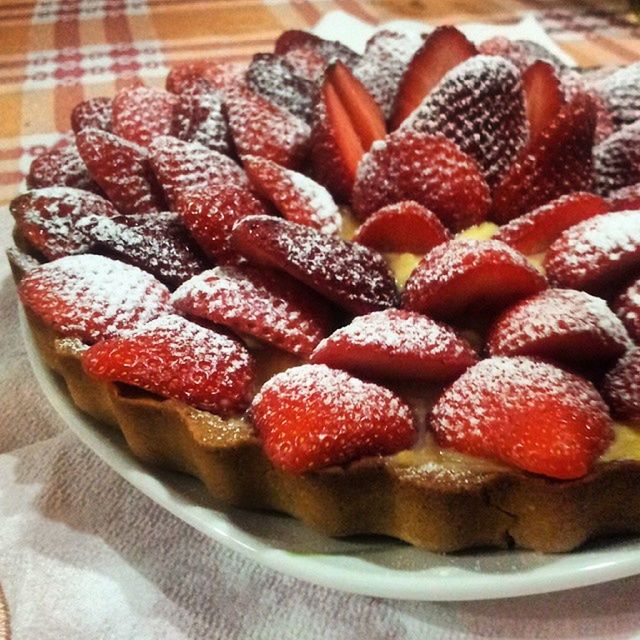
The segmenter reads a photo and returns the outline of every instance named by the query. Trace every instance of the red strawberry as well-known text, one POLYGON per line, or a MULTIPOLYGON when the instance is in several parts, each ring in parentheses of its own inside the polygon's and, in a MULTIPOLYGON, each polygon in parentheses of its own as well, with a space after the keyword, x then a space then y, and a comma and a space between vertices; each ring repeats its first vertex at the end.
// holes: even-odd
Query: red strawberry
POLYGON ((615 190, 609 193, 606 199, 610 206, 612 211, 619 211, 635 209, 640 209, 640 182, 635 184, 615 190))
POLYGON ((456 335, 452 329, 438 323, 423 315, 402 310, 389 309, 357 317, 348 325, 339 329, 319 344, 311 355, 310 362, 344 370, 367 377, 401 379, 417 379, 433 381, 447 381, 456 378, 477 361, 476 354, 468 343, 456 335))
POLYGON ((592 100, 584 94, 580 94, 562 108, 550 125, 543 131, 533 143, 524 149, 493 193, 493 211, 495 220, 500 223, 507 222, 515 217, 542 205, 562 195, 575 191, 590 191, 592 186, 592 154, 596 115, 592 100))
POLYGON ((89 344, 128 331, 171 310, 168 289, 149 274, 135 267, 99 255, 79 255, 64 257, 31 270, 21 280, 18 290, 22 303, 44 323, 62 336, 78 338, 89 344))
POLYGON ((254 365, 251 356, 240 343, 226 336, 175 315, 167 315, 150 322, 125 335, 97 343, 82 354, 82 365, 89 375, 99 379, 123 383, 224 416, 242 411, 249 403, 254 379, 254 365))
POLYGON ((546 280, 523 256, 504 243, 494 240, 481 241, 473 240, 453 240, 435 247, 420 262, 407 281, 403 296, 403 307, 440 319, 451 319, 476 311, 497 310, 525 297, 532 295, 546 288, 546 280))
POLYGON ((553 201, 515 219, 500 228, 494 239, 500 240, 526 255, 538 253, 546 250, 553 241, 565 230, 578 223, 595 216, 609 211, 611 207, 600 197, 592 194, 581 192, 578 192, 559 197, 553 201))
POLYGON ((490 206, 490 196, 488 187, 475 160, 463 152, 452 142, 441 136, 435 136, 402 129, 375 144, 361 162, 353 192, 352 204, 355 214, 363 220, 384 206, 406 200, 413 200, 433 211, 448 228, 456 231, 480 222, 485 218, 490 206))
POLYGON ((475 159, 481 167, 489 185, 493 186, 507 170, 526 140, 526 126, 522 85, 520 75, 516 68, 503 57, 477 55, 463 62, 447 73, 440 82, 404 122, 402 127, 433 135, 441 134, 458 145, 461 150, 475 159))
POLYGON ((100 188, 92 179, 85 164, 79 154, 76 144, 72 143, 58 147, 54 147, 44 152, 34 159, 31 165, 26 179, 27 185, 30 189, 52 187, 69 187, 88 191, 99 192, 100 188))
POLYGON ((381 255, 363 246, 346 242, 305 226, 268 216, 251 216, 238 221, 233 229, 231 240, 232 248, 256 263, 269 265, 281 269, 335 303, 356 314, 360 314, 393 306, 397 301, 397 291, 392 273, 381 255))
POLYGON ((626 327, 629 333, 636 343, 640 344, 640 278, 634 282, 617 297, 614 303, 613 307, 616 313, 626 327))
POLYGON ((253 156, 244 156, 243 161, 245 169, 255 191, 263 198, 271 202, 286 219, 315 228, 327 234, 338 234, 341 227, 341 215, 332 197, 326 189, 303 174, 284 168, 269 160, 253 156))
POLYGON ((603 300, 583 292, 569 289, 549 289, 522 301, 506 311, 493 327, 490 333, 487 346, 490 355, 521 355, 536 356, 565 363, 598 363, 605 364, 619 358, 632 344, 624 326, 603 300))
POLYGON ((112 131, 112 99, 108 97, 94 97, 78 103, 71 112, 71 125, 74 132, 77 133, 86 128, 93 128, 108 131, 112 131))
POLYGON ((609 111, 612 115, 615 128, 630 124, 640 119, 640 63, 637 62, 621 68, 594 81, 593 87, 603 99, 609 111))
POLYGON ((413 112, 438 84, 445 75, 452 69, 477 53, 475 46, 457 29, 451 26, 444 26, 436 29, 427 37, 424 43, 412 58, 401 80, 398 88, 391 120, 391 128, 395 130, 413 112))
POLYGON ((552 53, 537 43, 526 40, 513 40, 503 36, 496 36, 484 41, 478 45, 478 50, 480 54, 504 57, 510 61, 517 67, 519 71, 524 72, 526 68, 533 64, 538 60, 551 64, 553 68, 559 71, 563 70, 566 65, 552 53))
POLYGON ((358 229, 353 238, 354 241, 381 252, 389 252, 423 254, 435 246, 448 240, 452 237, 435 214, 416 202, 410 201, 405 201, 386 206, 372 214, 358 229))
POLYGON ((597 192, 606 195, 615 190, 640 182, 640 121, 629 125, 625 126, 599 144, 594 149, 594 163, 595 185, 597 192))
POLYGON ((83 216, 92 215, 104 219, 115 217, 118 213, 109 201, 95 194, 85 191, 69 188, 55 187, 30 191, 19 196, 11 202, 10 209, 20 233, 30 246, 35 249, 47 259, 52 260, 68 255, 87 252, 90 246, 84 234, 77 226, 78 222, 83 216))
POLYGON ((340 465, 368 456, 390 455, 411 446, 416 438, 411 410, 401 399, 390 391, 375 384, 363 382, 344 372, 334 370, 322 365, 303 365, 278 374, 269 380, 254 399, 251 410, 254 423, 263 443, 265 452, 274 465, 292 473, 302 473, 334 465, 340 465))
POLYGON ((526 117, 529 125, 528 143, 532 144, 539 138, 540 134, 550 127, 565 102, 559 79, 553 66, 539 59, 524 70, 522 78, 525 100, 526 117))
POLYGON ((345 201, 349 199, 360 160, 369 149, 374 141, 384 137, 386 131, 383 116, 378 106, 362 84, 353 76, 345 65, 338 62, 331 65, 327 70, 319 92, 314 114, 314 123, 311 136, 311 163, 314 176, 338 198, 345 201))
POLYGON ((620 359, 614 368, 606 375, 603 386, 603 393, 614 415, 621 420, 637 426, 640 425, 640 347, 630 351, 620 359))
POLYGON ((174 66, 166 77, 166 87, 167 91, 177 94, 192 90, 195 86, 208 89, 228 90, 240 85, 244 84, 244 67, 238 63, 207 59, 183 63, 174 66))
POLYGON ((143 214, 161 211, 163 204, 161 194, 151 170, 145 149, 118 137, 111 133, 95 129, 85 129, 77 134, 78 150, 92 177, 100 186, 117 209, 124 214, 136 213, 143 214))
POLYGON ((521 357, 513 358, 500 357, 483 360, 467 371, 446 390, 433 409, 431 425, 440 444, 468 454, 496 459, 527 471, 561 479, 579 478, 587 474, 613 437, 612 422, 605 405, 595 388, 586 380, 549 364, 521 357))
POLYGON ((174 305, 182 314, 204 319, 229 328, 241 335, 247 335, 297 355, 308 355, 329 332, 331 323, 331 314, 327 305, 312 292, 285 274, 263 268, 226 266, 207 271, 185 283, 175 293, 172 299, 174 305))
POLYGON ((640 211, 627 211, 600 215, 569 228, 552 244, 546 255, 544 264, 550 281, 554 286, 579 289, 594 293, 610 291, 615 284, 627 281, 640 271, 640 211))

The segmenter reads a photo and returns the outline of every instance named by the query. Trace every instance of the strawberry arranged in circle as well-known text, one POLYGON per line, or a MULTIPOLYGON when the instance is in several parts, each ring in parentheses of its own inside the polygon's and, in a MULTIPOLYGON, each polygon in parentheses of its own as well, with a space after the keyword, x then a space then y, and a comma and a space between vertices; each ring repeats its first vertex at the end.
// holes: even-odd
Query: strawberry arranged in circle
POLYGON ((254 364, 251 355, 238 341, 175 315, 166 315, 149 322, 124 335, 99 342, 83 352, 82 363, 86 372, 95 378, 134 386, 164 397, 177 399, 189 405, 224 416, 241 411, 249 404, 254 380, 254 364))
POLYGON ((542 291, 547 285, 545 278, 520 254, 504 243, 494 240, 481 241, 475 240, 452 240, 433 249, 422 259, 407 281, 403 295, 403 308, 444 320, 457 318, 476 311, 495 311, 518 300, 542 291))
POLYGON ((640 182, 640 121, 629 125, 625 126, 610 136, 594 148, 594 161, 595 187, 597 192, 606 195, 618 189, 640 182))
POLYGON ((560 197, 534 210, 516 218, 500 228, 494 238, 504 242, 526 255, 532 255, 546 250, 555 239, 564 231, 570 227, 583 221, 609 211, 611 206, 599 196, 584 192, 574 192, 560 197))
POLYGON ((532 144, 553 123, 565 101, 560 81, 553 66, 547 62, 538 59, 525 69, 522 75, 522 83, 524 92, 526 116, 528 124, 528 143, 532 144))
POLYGON ((283 167, 267 159, 254 156, 244 156, 242 161, 253 188, 263 199, 270 201, 287 220, 312 227, 331 235, 339 233, 341 226, 341 215, 331 195, 324 187, 305 175, 283 167))
POLYGON ((444 392, 432 410, 431 426, 439 443, 464 453, 498 460, 526 471, 560 479, 580 478, 589 472, 612 439, 612 422, 604 402, 594 387, 583 378, 546 363, 522 357, 497 357, 481 361, 467 371, 444 392))
POLYGON ((605 301, 584 292, 567 289, 549 289, 522 301, 506 311, 493 326, 488 339, 487 347, 490 354, 508 356, 521 355, 534 356, 566 363, 608 363, 620 357, 632 344, 624 325, 607 305, 605 301))
POLYGON ((381 255, 361 245, 350 243, 322 233, 309 227, 269 216, 247 216, 234 225, 231 240, 231 247, 253 262, 281 269, 338 305, 355 314, 360 314, 395 306, 398 296, 393 275, 381 255))
POLYGON ((640 182, 638 183, 617 189, 609 193, 606 199, 610 206, 612 211, 621 211, 635 209, 640 209, 640 182))
POLYGON ((84 129, 78 133, 76 138, 78 150, 92 177, 106 194, 115 207, 123 214, 146 214, 160 211, 163 207, 163 200, 161 190, 157 184, 150 165, 146 150, 111 133, 96 129, 84 129))
POLYGON ((451 329, 420 314, 403 310, 389 309, 357 317, 348 325, 337 330, 317 346, 310 357, 310 363, 325 364, 333 368, 346 370, 357 375, 368 377, 400 379, 416 379, 434 381, 448 381, 457 377, 478 360, 472 347, 451 329))
POLYGON ((448 229, 456 231, 478 223, 484 220, 489 210, 491 200, 488 186, 476 161, 462 151, 452 142, 442 136, 434 136, 406 129, 401 129, 374 144, 370 152, 362 158, 353 192, 352 204, 355 214, 363 220, 384 206, 407 200, 413 200, 434 212, 448 229))
POLYGON ((593 87, 603 99, 609 111, 612 115, 615 128, 630 124, 640 119, 640 63, 633 63, 597 79, 593 83, 593 87))
POLYGON ((151 275, 135 267, 102 256, 89 254, 64 257, 30 270, 22 279, 18 287, 19 296, 24 306, 59 335, 77 338, 87 343, 121 334, 159 316, 170 312, 169 290, 151 275))
POLYGON ((101 96, 88 99, 77 104, 73 109, 71 113, 71 126, 74 132, 77 133, 84 129, 91 128, 106 131, 112 131, 112 98, 101 96))
POLYGON ((640 211, 624 211, 600 215, 569 228, 552 244, 546 255, 544 263, 549 280, 555 286, 585 290, 592 293, 607 292, 611 286, 626 281, 640 273, 640 211))
POLYGON ((239 63, 207 59, 197 60, 197 61, 181 63, 172 67, 166 79, 166 90, 172 93, 180 94, 186 91, 192 91, 196 86, 205 89, 215 89, 224 91, 231 90, 236 87, 244 84, 244 67, 239 63))
POLYGON ((262 440, 265 453, 275 466, 292 473, 303 473, 335 465, 341 465, 366 456, 390 455, 412 446, 416 436, 411 410, 400 398, 388 390, 375 384, 363 382, 345 372, 334 370, 322 365, 302 365, 277 374, 267 382, 253 400, 251 412, 255 426, 262 440))
POLYGON ((614 302, 613 307, 616 313, 626 327, 629 333, 636 343, 640 343, 640 278, 634 282, 618 296, 614 302))
POLYGON ((631 350, 622 357, 611 371, 605 377, 603 387, 603 394, 609 405, 613 414, 618 418, 633 425, 640 425, 640 347, 631 350))
POLYGON ((435 214, 416 202, 412 201, 404 201, 381 208, 370 216, 358 229, 353 238, 354 241, 381 252, 387 252, 423 254, 427 252, 435 246, 450 239, 451 235, 435 214))
POLYGON ((267 269, 244 266, 226 266, 207 271, 193 278, 181 286, 173 295, 172 302, 177 309, 185 315, 204 319, 229 328, 241 335, 247 335, 297 355, 308 355, 322 339, 328 335, 331 324, 331 313, 327 304, 312 292, 285 274, 267 269))
POLYGON ((28 187, 32 189, 51 187, 68 187, 90 191, 99 192, 100 188, 91 177, 74 143, 70 143, 51 148, 40 155, 32 161, 26 180, 28 187))

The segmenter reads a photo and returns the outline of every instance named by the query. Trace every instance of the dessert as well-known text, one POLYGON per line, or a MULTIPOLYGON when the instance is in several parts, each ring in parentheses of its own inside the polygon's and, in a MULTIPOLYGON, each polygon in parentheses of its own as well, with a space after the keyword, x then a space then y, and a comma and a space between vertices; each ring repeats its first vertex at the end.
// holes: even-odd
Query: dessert
POLYGON ((539 46, 497 38, 474 46, 454 27, 440 27, 425 38, 384 31, 375 34, 361 56, 342 45, 297 30, 283 33, 271 53, 257 54, 247 67, 211 60, 180 64, 167 77, 165 90, 137 85, 77 105, 70 116, 72 133, 33 162, 24 193, 11 202, 16 246, 8 252, 33 337, 46 363, 63 377, 75 404, 87 413, 121 430, 132 452, 144 461, 200 477, 212 495, 233 505, 286 512, 331 535, 385 534, 434 551, 511 546, 550 552, 568 551, 597 536, 640 532, 640 201, 636 67, 595 75, 568 68, 539 46))

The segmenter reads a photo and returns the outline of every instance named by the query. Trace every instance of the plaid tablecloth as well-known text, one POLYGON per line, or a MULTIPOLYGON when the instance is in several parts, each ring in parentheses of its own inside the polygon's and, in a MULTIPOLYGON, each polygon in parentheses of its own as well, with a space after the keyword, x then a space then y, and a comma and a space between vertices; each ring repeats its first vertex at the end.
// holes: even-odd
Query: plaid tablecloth
MULTIPOLYGON (((403 603, 347 595, 301 583, 256 566, 195 532, 132 489, 66 431, 37 390, 19 338, 15 296, 6 264, 0 263, 0 576, 13 621, 14 638, 64 640, 78 638, 204 638, 252 640, 326 638, 427 638, 452 640, 466 638, 632 638, 640 627, 637 599, 640 579, 634 578, 584 590, 509 601, 466 604, 403 603)), ((118 87, 137 78, 160 84, 171 63, 209 55, 241 61, 257 51, 270 49, 273 39, 284 29, 310 27, 328 10, 341 9, 373 24, 395 18, 417 18, 435 23, 465 21, 507 22, 526 9, 535 11, 552 37, 582 65, 626 63, 640 58, 640 28, 628 19, 626 3, 581 2, 558 9, 543 0, 370 0, 263 0, 101 0, 10 0, 0 3, 0 204, 13 198, 34 154, 69 128, 69 109, 84 97, 113 94, 118 87)), ((0 214, 0 248, 10 244, 10 218, 0 214)), ((0 640, 6 614, 0 595, 0 640)))

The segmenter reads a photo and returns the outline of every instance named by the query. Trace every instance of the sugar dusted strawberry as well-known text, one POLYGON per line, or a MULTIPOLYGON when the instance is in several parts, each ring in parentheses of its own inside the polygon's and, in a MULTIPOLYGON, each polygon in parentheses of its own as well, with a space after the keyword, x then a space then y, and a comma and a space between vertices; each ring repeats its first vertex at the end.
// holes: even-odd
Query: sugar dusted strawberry
POLYGON ((254 156, 245 156, 242 160, 253 189, 263 198, 271 202, 286 219, 315 228, 325 233, 332 235, 339 233, 341 226, 341 215, 330 193, 321 185, 302 174, 285 168, 267 159, 254 156))
POLYGON ((559 58, 542 46, 535 42, 527 40, 513 40, 503 36, 496 36, 484 41, 478 45, 479 54, 504 57, 510 61, 522 72, 538 60, 544 61, 549 64, 558 71, 562 71, 566 66, 559 58))
POLYGON ((593 87, 603 99, 612 116, 616 128, 630 124, 640 119, 640 61, 607 74, 593 82, 593 87))
POLYGON ((603 394, 611 409, 614 416, 625 422, 640 427, 640 347, 636 347, 623 356, 612 370, 605 376, 603 387, 603 394))
POLYGON ((594 163, 595 187, 597 192, 606 195, 615 190, 640 182, 640 121, 623 127, 594 148, 594 163))
POLYGON ((495 459, 530 472, 561 479, 579 478, 587 474, 612 439, 612 421, 602 399, 594 387, 584 379, 549 364, 521 357, 513 358, 498 357, 484 360, 472 367, 450 386, 439 399, 432 411, 431 426, 440 444, 468 454, 495 459))
POLYGON ((384 206, 406 200, 413 200, 434 212, 447 228, 457 231, 485 220, 490 206, 489 189, 476 161, 462 151, 452 142, 442 136, 434 136, 405 129, 401 129, 374 144, 370 152, 362 158, 353 192, 352 204, 355 214, 363 220, 384 206))
POLYGON ((416 379, 434 381, 449 381, 457 377, 478 360, 471 346, 451 329, 420 314, 398 309, 390 309, 356 317, 349 325, 339 329, 319 344, 311 355, 310 363, 323 364, 369 378, 404 379, 416 379))
POLYGON ((490 333, 487 345, 490 354, 511 356, 518 355, 537 356, 566 364, 607 364, 621 356, 632 344, 624 326, 603 300, 583 292, 569 289, 549 289, 522 301, 506 311, 494 325, 490 333))
POLYGON ((309 227, 268 216, 251 216, 242 219, 234 226, 231 239, 231 247, 252 261, 280 269, 352 313, 360 314, 393 306, 397 303, 397 291, 392 273, 381 255, 361 245, 350 243, 324 234, 309 227))
POLYGON ((381 252, 389 252, 423 254, 435 246, 448 240, 452 237, 435 214, 416 202, 412 201, 405 201, 386 206, 373 213, 358 229, 353 238, 354 241, 381 252))
POLYGON ((547 62, 538 59, 525 69, 522 75, 522 81, 524 92, 526 116, 529 127, 528 143, 532 144, 552 123, 565 103, 560 81, 553 66, 547 62))
POLYGON ((626 327, 629 333, 636 343, 640 344, 640 279, 638 279, 622 292, 614 301, 613 308, 616 313, 626 327))
POLYGON ((297 355, 309 355, 322 338, 328 335, 332 321, 331 312, 328 305, 311 291, 285 274, 268 269, 245 266, 226 266, 207 271, 188 281, 175 292, 172 299, 174 306, 185 315, 208 320, 216 324, 227 327, 241 335, 247 335, 297 355))
POLYGON ((100 96, 88 99, 77 104, 71 112, 71 126, 74 132, 78 133, 82 130, 88 128, 93 128, 108 131, 112 131, 112 98, 100 96))
POLYGON ((612 191, 608 195, 606 199, 612 211, 621 211, 635 209, 640 209, 640 181, 638 183, 612 191))
POLYGON ((267 382, 253 400, 251 412, 255 426, 262 440, 265 452, 274 465, 292 473, 303 473, 335 465, 342 465, 366 456, 389 455, 412 446, 416 436, 411 410, 401 399, 390 391, 375 384, 363 382, 344 372, 334 370, 322 365, 302 365, 276 375, 267 382))
POLYGON ((403 296, 403 307, 439 319, 454 319, 478 310, 494 312, 518 300, 537 293, 546 288, 545 278, 520 254, 504 243, 494 240, 481 241, 475 240, 452 240, 433 249, 423 258, 407 281, 403 296))
POLYGON ((617 284, 626 282, 636 274, 640 274, 640 211, 625 211, 600 215, 569 228, 552 244, 546 255, 544 263, 550 282, 555 286, 579 289, 594 293, 607 293, 617 284))
POLYGON ((391 122, 391 129, 399 127, 402 123, 420 104, 432 91, 449 71, 477 53, 475 46, 457 29, 451 26, 444 26, 436 29, 425 39, 424 43, 417 51, 411 60, 400 82, 397 92, 391 122))
POLYGON ((146 150, 111 133, 95 129, 85 129, 78 133, 76 138, 79 152, 92 177, 106 194, 115 207, 123 214, 137 213, 142 214, 157 212, 163 208, 162 194, 157 184, 149 163, 146 150))
POLYGON ((198 86, 204 89, 216 89, 226 91, 244 84, 244 67, 240 63, 208 59, 198 60, 198 61, 182 63, 172 67, 166 79, 166 90, 177 95, 192 90, 198 86))
POLYGON ((545 251, 554 240, 564 231, 570 227, 592 217, 610 211, 610 206, 599 196, 584 192, 575 192, 556 199, 547 204, 516 218, 500 228, 494 239, 500 240, 526 255, 530 255, 545 251))
POLYGON ((88 191, 99 192, 100 188, 92 179, 74 143, 61 146, 56 146, 42 153, 32 161, 26 180, 28 187, 32 189, 51 187, 69 187, 88 191))
POLYGON ((127 384, 167 398, 173 398, 207 411, 224 416, 242 411, 249 404, 254 380, 253 360, 245 348, 237 341, 210 329, 198 325, 176 315, 166 315, 150 322, 125 335, 98 342, 82 354, 82 363, 85 371, 94 378, 127 384))
POLYGON ((78 338, 88 343, 120 334, 170 311, 169 290, 151 275, 135 267, 97 255, 79 255, 64 257, 31 270, 21 280, 18 290, 22 303, 44 323, 63 336, 78 338))

